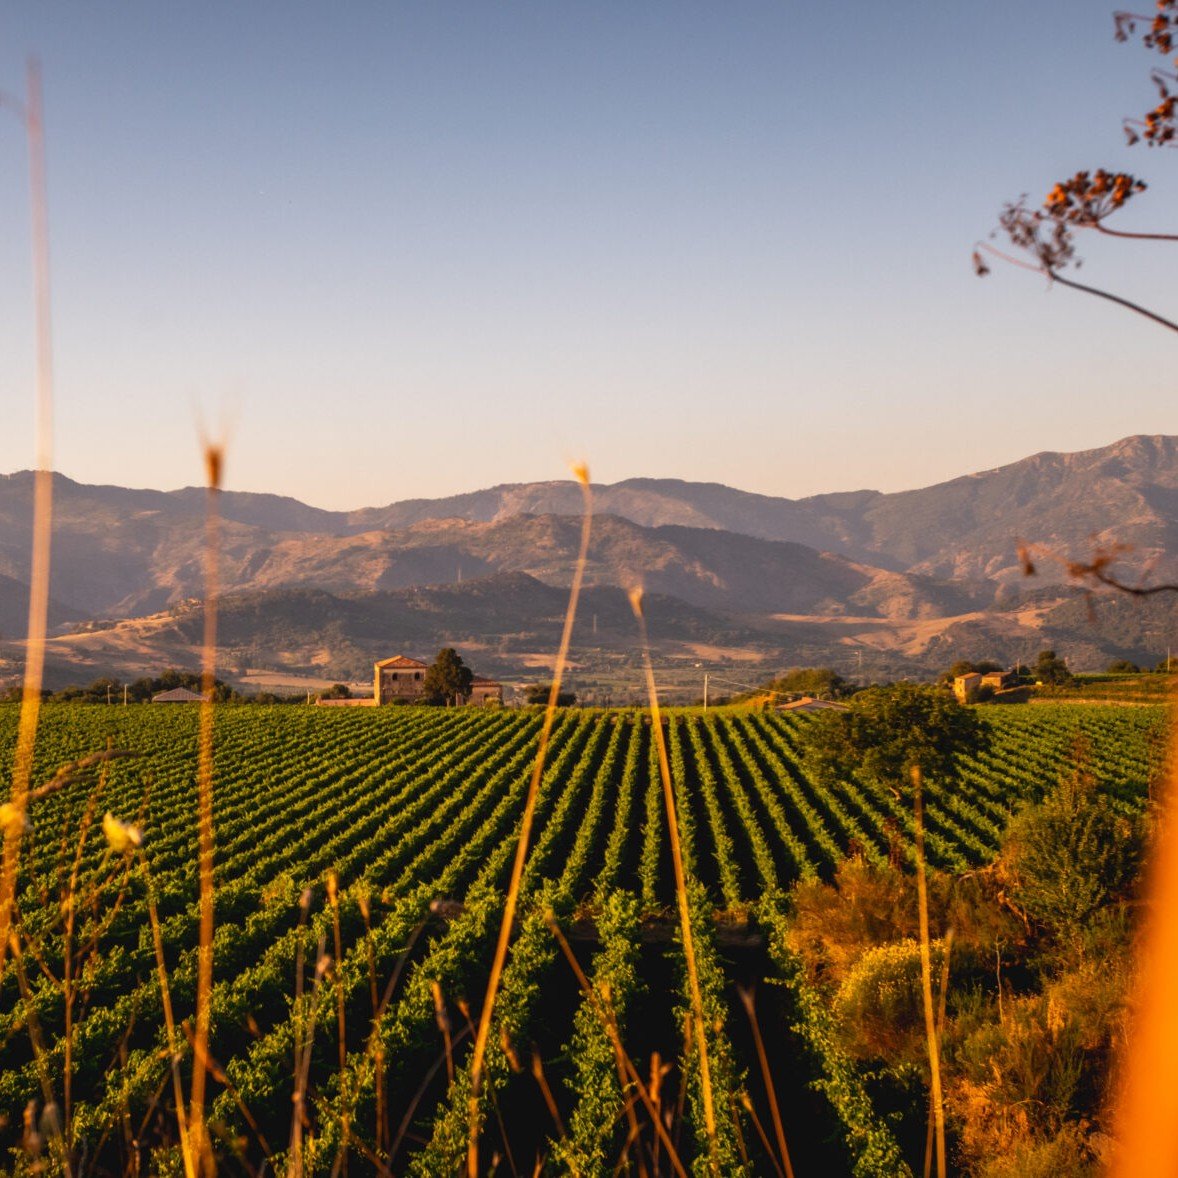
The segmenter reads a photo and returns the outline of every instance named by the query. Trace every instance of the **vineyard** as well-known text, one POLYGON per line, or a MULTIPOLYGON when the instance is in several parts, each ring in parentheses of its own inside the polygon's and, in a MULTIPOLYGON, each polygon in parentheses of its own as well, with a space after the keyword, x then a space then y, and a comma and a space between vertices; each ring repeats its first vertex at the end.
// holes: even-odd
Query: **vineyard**
MULTIPOLYGON (((466 1157, 469 1055, 542 719, 531 711, 253 707, 218 709, 215 754, 216 901, 211 1038, 216 1149, 225 1172, 253 1173, 298 1149, 306 1170, 448 1174, 466 1157)), ((182 1057, 196 989, 196 711, 185 708, 58 705, 44 710, 34 784, 49 781, 61 766, 106 749, 129 753, 76 774, 32 804, 19 901, 20 948, 0 988, 0 1109, 4 1148, 16 1148, 28 1110, 57 1107, 90 1171, 163 1170, 175 1156, 174 1107, 161 957, 182 1057), (102 835, 106 811, 144 832, 141 852, 121 854, 102 835)), ((645 1132, 656 1162, 663 1136, 641 1126, 621 1083, 613 1027, 657 1102, 652 1111, 687 1164, 703 1155, 697 1053, 683 1043, 687 980, 677 930, 671 853, 649 713, 566 710, 556 722, 542 779, 521 910, 498 1003, 484 1080, 486 1164, 498 1154, 503 1172, 530 1173, 543 1156, 550 1172, 611 1173, 630 1133, 645 1132)), ((849 779, 819 787, 807 776, 798 737, 807 718, 727 711, 670 713, 665 722, 690 899, 725 1172, 771 1173, 769 1096, 756 1047, 761 1036, 797 1173, 899 1174, 917 1159, 833 1041, 826 1010, 804 983, 785 940, 789 891, 798 880, 829 879, 845 856, 904 864, 912 858, 913 814, 901 795, 849 779)), ((1142 810, 1161 755, 1162 709, 1062 705, 988 710, 989 748, 963 763, 954 786, 925 785, 925 847, 930 865, 960 873, 992 860, 1009 815, 1081 762, 1127 815, 1142 810)), ((0 753, 9 772, 18 712, 0 708, 0 753)))

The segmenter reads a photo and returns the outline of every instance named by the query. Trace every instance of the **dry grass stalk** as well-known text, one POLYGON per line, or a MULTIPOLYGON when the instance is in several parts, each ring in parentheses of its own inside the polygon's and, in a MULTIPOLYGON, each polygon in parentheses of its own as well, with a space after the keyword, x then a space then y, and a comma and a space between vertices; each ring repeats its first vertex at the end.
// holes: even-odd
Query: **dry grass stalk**
POLYGON ((588 553, 592 520, 592 495, 588 469, 582 464, 572 469, 582 491, 583 513, 580 547, 574 570, 561 638, 553 669, 553 677, 527 796, 495 954, 493 959, 472 1055, 469 1106, 469 1138, 467 1168, 469 1178, 478 1177, 478 1141, 481 1116, 479 1099, 485 1058, 494 1006, 510 940, 529 846, 531 829, 548 743, 554 720, 588 553))
POLYGON ((174 1015, 170 995, 162 934, 154 892, 146 857, 141 854, 140 861, 146 885, 149 918, 152 931, 158 980, 165 1020, 170 1067, 173 1085, 182 1156, 185 1169, 185 1178, 196 1178, 195 1155, 191 1146, 183 1089, 179 1066, 180 1060, 174 1015))
POLYGON ((300 1007, 301 985, 291 1016, 306 1022, 305 1035, 296 1022, 296 1048, 295 1087, 292 1097, 293 1112, 287 1174, 289 1178, 303 1178, 303 1149, 304 1129, 311 1123, 306 1113, 306 1101, 309 1084, 309 1077, 316 1024, 317 998, 319 987, 330 965, 330 959, 326 953, 325 939, 321 937, 318 944, 315 972, 309 1000, 300 1007))
POLYGON ((690 986, 694 1039, 699 1053, 701 1086, 711 1166, 714 1173, 718 1173, 716 1121, 703 1014, 702 998, 696 962, 685 871, 679 834, 677 812, 661 715, 651 659, 646 624, 642 606, 642 589, 636 588, 630 594, 631 606, 640 626, 642 653, 651 711, 651 721, 663 791, 674 870, 681 933, 690 986))
MULTIPOLYGON (((950 957, 954 931, 950 927, 945 934, 938 1004, 937 1025, 937 1034, 938 1048, 943 1041, 949 979, 950 957)), ((935 1120, 933 1103, 930 1099, 927 1120, 927 1128, 923 1178, 930 1178, 934 1146, 934 1136, 935 1120)))
MULTIPOLYGON (((447 1062, 450 1052, 445 1050, 434 1062, 426 1072, 418 1089, 408 1105, 387 1153, 388 1166, 382 1164, 381 1173, 392 1173, 389 1168, 394 1160, 403 1142, 408 1136, 419 1105, 435 1078, 447 1062)), ((474 1028, 469 1022, 453 1036, 451 1048, 459 1046, 465 1038, 474 1033, 474 1028)))
POLYGON ((202 1172, 210 1174, 216 1169, 204 1120, 204 1110, 213 972, 214 905, 213 857, 214 851, 213 806, 214 700, 216 665, 220 551, 219 497, 223 470, 224 449, 220 444, 206 442, 203 446, 207 478, 204 623, 202 647, 202 664, 198 762, 198 823, 199 935, 195 1025, 189 1116, 191 1139, 202 1172))
POLYGON ((10 950, 19 988, 25 1008, 30 1040, 39 1082, 42 1090, 43 1106, 42 1125, 51 1125, 55 1131, 49 1134, 50 1151, 57 1170, 68 1178, 71 1172, 63 1134, 57 1120, 57 1105, 54 1097, 47 1058, 33 995, 29 986, 18 932, 14 930, 11 934, 10 950))
POLYGON ((339 908, 338 876, 334 870, 329 870, 326 879, 327 894, 332 913, 337 1012, 338 1059, 341 1106, 341 1141, 332 1172, 347 1174, 347 1162, 350 1134, 350 1113, 347 1096, 347 1051, 345 998, 343 984, 338 975, 339 966, 343 959, 342 939, 339 908))
POLYGON ((63 1100, 67 1148, 72 1148, 72 1084, 74 1035, 73 1014, 77 991, 77 979, 74 972, 74 934, 77 909, 77 895, 78 879, 89 829, 93 821, 99 796, 106 784, 106 766, 95 788, 90 793, 80 825, 73 862, 63 905, 65 909, 65 926, 63 938, 63 966, 61 986, 64 1004, 64 1045, 63 1100))
POLYGON ((1116 1150, 1109 1171, 1111 1178, 1170 1178, 1178 1169, 1178 1011, 1174 1003, 1174 986, 1178 973, 1178 863, 1178 680, 1170 679, 1168 762, 1160 817, 1146 891, 1147 907, 1134 994, 1134 1018, 1123 1063, 1115 1123, 1116 1150))
POLYGON ((540 1087, 547 1108, 557 1128, 559 1137, 563 1140, 566 1136, 564 1125, 559 1113, 554 1097, 545 1074, 541 1057, 538 1050, 534 1050, 532 1058, 532 1073, 540 1087))
POLYGON ((27 71, 27 99, 19 109, 28 142, 36 336, 36 455, 28 622, 22 699, 14 761, 10 801, 3 822, 3 857, 0 866, 0 974, 2 978, 13 915, 21 842, 24 834, 43 679, 49 591, 50 553, 53 508, 52 455, 52 355, 48 237, 42 90, 39 63, 30 60, 27 71))
POLYGON ((942 1094, 938 1035, 932 994, 931 961, 923 820, 922 775, 919 766, 911 768, 914 794, 914 822, 921 963, 921 977, 926 1033, 930 1070, 930 1099, 933 1115, 938 1178, 945 1178, 946 1166, 943 1099, 942 1094))
POLYGON ((455 1074, 450 1020, 441 988, 437 980, 431 980, 431 989, 435 1010, 435 1019, 440 1032, 443 1037, 446 1061, 448 1086, 453 1086, 455 1074))
POLYGON ((755 1010, 755 997, 752 988, 739 986, 738 991, 752 1029, 759 1064, 768 1098, 781 1164, 774 1159, 775 1167, 788 1178, 794 1178, 774 1084, 768 1059, 755 1010))
MULTIPOLYGON (((545 914, 546 922, 576 977, 580 988, 591 1009, 610 1039, 619 1068, 623 1090, 632 1085, 644 1105, 658 1137, 667 1152, 669 1162, 678 1178, 688 1178, 677 1149, 659 1113, 659 1108, 622 1043, 616 1018, 607 996, 596 989, 585 974, 552 912, 548 910, 545 914)), ((632 1134, 638 1127, 636 1119, 631 1118, 632 1134)), ((630 1147, 628 1142, 622 1158, 630 1147)))

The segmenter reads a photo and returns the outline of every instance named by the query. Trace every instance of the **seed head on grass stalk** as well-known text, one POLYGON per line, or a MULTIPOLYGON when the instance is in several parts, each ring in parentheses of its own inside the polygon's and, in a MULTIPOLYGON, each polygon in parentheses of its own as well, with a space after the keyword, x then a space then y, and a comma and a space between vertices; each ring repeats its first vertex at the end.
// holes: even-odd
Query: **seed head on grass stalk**
POLYGON ((483 1076, 483 1067, 495 1001, 505 961, 528 852, 531 829, 549 738, 554 720, 588 553, 592 519, 592 495, 588 467, 582 463, 573 466, 572 472, 581 489, 583 501, 583 513, 580 546, 572 581, 560 643, 554 664, 552 681, 522 819, 519 837, 498 940, 489 978, 472 1055, 469 1106, 469 1139, 467 1165, 469 1178, 478 1178, 478 1143, 480 1127, 480 1092, 483 1076))
POLYGON ((714 1174, 719 1174, 716 1118, 704 1022, 702 998, 693 937, 686 876, 679 834, 678 818, 661 715, 651 659, 645 618, 642 606, 643 594, 641 587, 635 587, 630 593, 630 603, 640 628, 642 654, 651 711, 651 721, 663 790, 675 878, 680 925, 690 989, 693 1036, 699 1053, 700 1077, 710 1164, 714 1174))
POLYGON ((0 863, 0 975, 2 979, 12 921, 21 843, 25 829, 34 747, 39 718, 47 626, 53 498, 52 465, 52 394, 53 382, 47 209, 42 92, 39 62, 28 62, 25 103, 0 92, 0 105, 12 106, 24 126, 28 145, 36 343, 36 451, 29 605, 24 680, 8 814, 3 824, 3 854, 0 863))

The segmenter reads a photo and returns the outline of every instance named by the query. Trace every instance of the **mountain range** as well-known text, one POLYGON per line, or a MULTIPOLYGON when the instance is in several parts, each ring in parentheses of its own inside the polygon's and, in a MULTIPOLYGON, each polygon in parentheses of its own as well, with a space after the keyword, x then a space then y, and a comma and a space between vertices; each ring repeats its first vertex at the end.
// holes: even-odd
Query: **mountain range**
MULTIPOLYGON (((1137 435, 1094 451, 1042 454, 926 488, 896 493, 858 490, 792 500, 677 479, 633 479, 593 488, 595 519, 573 659, 583 677, 633 665, 637 636, 624 591, 639 583, 646 589, 652 642, 665 665, 744 667, 747 675, 815 661, 876 677, 928 673, 963 657, 1023 658, 1048 645, 1086 668, 1125 656, 1143 663, 1163 657, 1178 616, 1168 593, 1139 601, 1107 590, 1095 595, 1069 577, 1066 564, 1118 546, 1118 573, 1122 580, 1178 582, 1178 437, 1137 435), (1037 575, 1025 577, 1020 545, 1031 544, 1037 575)), ((403 650, 427 657, 443 643, 469 650, 478 670, 499 675, 535 674, 555 648, 580 534, 581 492, 574 482, 508 484, 444 499, 419 499, 345 512, 324 511, 278 495, 221 493, 222 656, 229 675, 259 670, 366 679, 373 659, 403 650)), ((206 492, 198 487, 169 492, 83 485, 56 474, 49 674, 51 683, 195 664, 204 578, 206 492)), ((33 475, 0 475, 0 672, 17 673, 28 591, 33 475)))

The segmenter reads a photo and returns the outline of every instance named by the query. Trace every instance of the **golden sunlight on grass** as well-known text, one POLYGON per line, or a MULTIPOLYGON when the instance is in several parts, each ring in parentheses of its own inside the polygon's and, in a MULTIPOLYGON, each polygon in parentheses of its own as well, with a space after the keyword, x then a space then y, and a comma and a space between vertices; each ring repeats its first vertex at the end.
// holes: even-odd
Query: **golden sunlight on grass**
POLYGON ((711 1168, 714 1175, 719 1173, 717 1158, 716 1121, 701 992, 691 922, 687 886, 672 779, 652 663, 645 617, 642 606, 643 590, 637 585, 630 592, 630 603, 640 628, 642 654, 651 711, 651 722, 664 798, 675 879, 680 928, 691 993, 691 1012, 694 1031, 692 1039, 699 1049, 700 1077, 711 1168))
POLYGON ((3 974, 13 913, 21 844, 24 833, 35 741, 40 711, 48 615, 50 556, 53 506, 52 443, 53 383, 48 230, 42 91, 39 63, 30 60, 27 72, 27 99, 20 113, 28 141, 33 254, 36 345, 36 451, 32 553, 24 682, 8 812, 3 825, 3 859, 0 868, 0 978, 3 974))
POLYGON ((548 743, 556 713, 559 695, 588 554, 592 521, 592 494, 587 465, 581 464, 572 470, 582 490, 583 512, 580 546, 572 581, 571 589, 535 760, 532 772, 496 949, 491 968, 472 1055, 469 1107, 469 1138, 467 1164, 469 1178, 477 1178, 479 1165, 479 1135, 481 1123, 480 1087, 493 1010, 511 936, 529 845, 531 830, 548 743))

